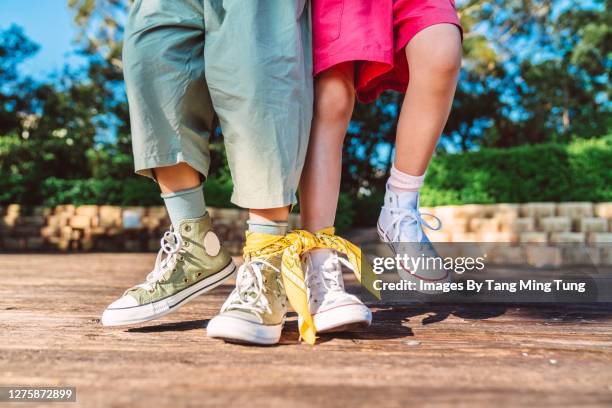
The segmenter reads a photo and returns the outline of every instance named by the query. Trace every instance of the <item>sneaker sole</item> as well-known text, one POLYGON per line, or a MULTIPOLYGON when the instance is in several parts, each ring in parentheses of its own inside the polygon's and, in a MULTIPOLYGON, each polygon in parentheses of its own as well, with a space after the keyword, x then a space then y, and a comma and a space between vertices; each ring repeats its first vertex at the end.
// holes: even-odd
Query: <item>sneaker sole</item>
POLYGON ((313 319, 317 333, 329 333, 351 331, 357 329, 370 327, 372 319, 372 313, 365 305, 359 304, 351 304, 336 307, 313 315, 313 319))
POLYGON ((273 345, 279 342, 282 330, 283 323, 276 325, 265 325, 241 319, 228 316, 219 315, 212 319, 208 324, 206 329, 208 337, 215 338, 234 343, 242 343, 264 345, 273 345))
POLYGON ((106 309, 103 314, 101 321, 104 326, 115 326, 136 324, 145 322, 156 319, 177 310, 183 305, 190 301, 222 284, 234 275, 236 268, 233 260, 222 270, 175 294, 158 301, 143 305, 117 309, 106 309))

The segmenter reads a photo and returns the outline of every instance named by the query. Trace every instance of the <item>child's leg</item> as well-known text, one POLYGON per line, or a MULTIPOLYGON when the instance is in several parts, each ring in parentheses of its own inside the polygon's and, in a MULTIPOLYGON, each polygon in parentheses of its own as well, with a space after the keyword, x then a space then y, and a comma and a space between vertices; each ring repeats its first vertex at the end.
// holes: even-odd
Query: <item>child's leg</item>
MULTIPOLYGON (((429 257, 438 256, 433 246, 421 244, 429 242, 423 231, 423 225, 428 226, 421 217, 419 210, 419 189, 423 183, 424 175, 440 135, 446 122, 451 106, 461 62, 461 41, 459 29, 454 24, 437 24, 424 29, 414 36, 406 47, 406 52, 410 74, 409 83, 398 123, 395 161, 387 187, 384 204, 378 222, 378 231, 382 240, 391 244, 395 252, 413 257, 425 255, 429 257)), ((402 279, 412 281, 418 285, 420 280, 426 280, 430 282, 446 282, 450 280, 450 272, 444 269, 427 269, 412 273, 399 269, 402 279)))
POLYGON ((156 179, 160 187, 162 193, 167 194, 197 187, 201 184, 201 177, 199 173, 185 162, 182 162, 173 166, 159 167, 153 170, 156 179))
POLYGON ((334 221, 339 193, 341 173, 342 148, 349 121, 353 111, 355 96, 353 77, 353 63, 345 63, 330 69, 320 74, 315 80, 315 96, 313 117, 310 140, 306 159, 300 182, 300 203, 302 227, 312 232, 334 225, 334 221))
MULTIPOLYGON (((349 62, 336 66, 321 73, 315 80, 315 99, 310 141, 306 160, 300 183, 301 220, 304 229, 314 233, 334 225, 340 186, 343 142, 354 107, 355 96, 353 63, 349 62)), ((328 332, 349 330, 355 327, 370 325, 372 313, 356 297, 345 292, 340 258, 334 250, 327 248, 310 250, 304 258, 304 266, 305 282, 307 287, 309 311, 313 317, 317 332, 328 332)), ((302 316, 298 320, 301 327, 302 316)))
POLYGON ((279 341, 287 308, 287 299, 281 277, 281 259, 283 255, 289 205, 296 203, 296 194, 306 152, 312 117, 312 75, 308 2, 279 0, 225 0, 221 8, 218 1, 205 0, 206 45, 204 55, 206 78, 223 133, 229 165, 234 183, 232 202, 250 210, 243 265, 238 270, 235 288, 222 307, 220 313, 208 323, 207 332, 209 337, 262 344, 273 344, 279 341))
POLYGON ((188 301, 222 283, 233 274, 235 267, 230 256, 212 230, 211 220, 206 211, 200 174, 207 175, 209 161, 208 138, 214 130, 214 112, 204 75, 204 24, 202 3, 194 0, 178 0, 171 2, 136 2, 132 7, 126 27, 123 57, 126 85, 129 103, 135 164, 137 173, 157 178, 173 226, 172 230, 163 233, 160 250, 153 269, 143 282, 129 289, 103 312, 102 323, 106 325, 134 324, 157 318, 175 310, 188 301))
POLYGON ((420 176, 424 174, 448 117, 454 94, 461 63, 461 36, 458 28, 451 24, 438 24, 424 29, 413 38, 406 47, 406 52, 410 73, 409 83, 398 122, 395 158, 394 162, 396 169, 403 173, 414 176, 420 176))

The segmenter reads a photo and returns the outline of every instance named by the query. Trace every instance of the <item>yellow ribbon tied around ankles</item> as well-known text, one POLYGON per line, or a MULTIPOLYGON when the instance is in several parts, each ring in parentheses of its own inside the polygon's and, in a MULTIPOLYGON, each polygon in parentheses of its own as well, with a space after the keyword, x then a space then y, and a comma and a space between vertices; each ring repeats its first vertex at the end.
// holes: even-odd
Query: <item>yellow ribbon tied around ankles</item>
POLYGON ((302 323, 299 329, 301 339, 312 345, 316 343, 316 331, 313 319, 309 311, 307 294, 303 271, 301 265, 301 256, 308 251, 317 248, 325 248, 334 250, 346 256, 348 260, 353 266, 353 270, 360 283, 379 300, 381 295, 374 287, 373 283, 376 277, 368 261, 362 262, 362 254, 360 248, 345 239, 335 235, 334 227, 330 227, 319 231, 314 234, 304 230, 295 230, 284 236, 279 236, 257 233, 247 232, 247 240, 244 251, 246 257, 254 258, 275 256, 282 255, 281 273, 287 296, 292 307, 302 318, 302 323))

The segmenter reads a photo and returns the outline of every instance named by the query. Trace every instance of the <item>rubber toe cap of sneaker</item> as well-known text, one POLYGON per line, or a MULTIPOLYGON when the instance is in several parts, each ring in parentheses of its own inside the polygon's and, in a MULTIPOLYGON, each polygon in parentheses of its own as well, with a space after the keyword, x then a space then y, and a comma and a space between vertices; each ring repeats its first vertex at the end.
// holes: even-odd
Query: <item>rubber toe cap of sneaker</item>
POLYGON ((130 307, 134 307, 139 305, 138 301, 133 297, 129 295, 125 295, 118 299, 112 303, 107 307, 107 310, 118 309, 126 308, 130 307))

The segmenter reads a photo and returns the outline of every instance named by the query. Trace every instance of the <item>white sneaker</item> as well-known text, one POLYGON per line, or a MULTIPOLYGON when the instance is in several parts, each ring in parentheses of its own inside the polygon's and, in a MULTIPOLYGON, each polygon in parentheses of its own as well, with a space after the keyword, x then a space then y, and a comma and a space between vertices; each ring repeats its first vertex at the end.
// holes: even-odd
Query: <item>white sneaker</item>
MULTIPOLYGON (((338 256, 335 251, 327 251, 319 250, 314 254, 309 252, 305 255, 303 265, 309 305, 309 309, 314 321, 316 331, 322 333, 329 332, 350 331, 356 328, 370 326, 372 318, 372 313, 356 296, 346 293, 342 276, 342 264, 353 270, 353 266, 346 260, 338 256), (313 258, 325 259, 324 262, 313 262, 313 258)), ((301 326, 301 318, 297 319, 301 326)))
POLYGON ((232 342, 240 342, 267 345, 275 344, 279 342, 287 310, 287 300, 280 272, 280 256, 272 259, 247 259, 244 264, 239 267, 236 280, 236 287, 222 306, 219 314, 209 321, 207 328, 207 336, 213 338, 218 338, 232 342))
MULTIPOLYGON (((421 213, 419 209, 419 193, 408 192, 399 194, 392 191, 387 187, 384 202, 377 224, 377 230, 381 240, 389 245, 395 255, 406 256, 413 258, 441 258, 423 231, 423 227, 433 230, 439 230, 442 226, 440 219, 431 214, 421 213), (438 225, 434 228, 421 217, 424 215, 431 216, 436 220, 438 225)), ((398 273, 402 279, 416 283, 419 291, 425 293, 439 293, 439 291, 426 290, 422 288, 421 282, 443 283, 451 281, 451 272, 440 265, 444 262, 431 262, 429 268, 422 268, 416 271, 411 271, 407 264, 404 268, 399 268, 398 273)))

